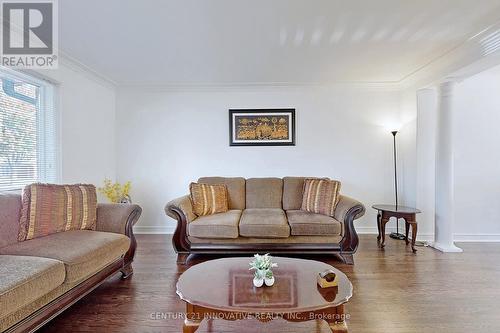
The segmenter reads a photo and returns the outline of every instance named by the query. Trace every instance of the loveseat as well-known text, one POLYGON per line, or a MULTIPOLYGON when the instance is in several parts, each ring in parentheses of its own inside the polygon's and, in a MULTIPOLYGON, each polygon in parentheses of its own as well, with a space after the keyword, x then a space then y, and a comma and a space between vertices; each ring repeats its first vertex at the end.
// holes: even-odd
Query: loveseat
POLYGON ((308 212, 301 210, 303 190, 305 177, 263 178, 249 178, 204 177, 199 179, 197 183, 212 184, 223 184, 227 186, 229 208, 227 212, 204 216, 198 216, 194 214, 190 196, 186 195, 171 201, 165 207, 166 214, 177 221, 177 226, 172 239, 174 248, 178 255, 177 260, 181 265, 186 262, 190 254, 199 253, 252 253, 259 252, 304 254, 309 253, 319 254, 332 253, 338 254, 345 263, 354 264, 353 257, 358 245, 358 237, 354 227, 354 220, 362 216, 365 211, 363 204, 342 194, 332 217, 308 212))
POLYGON ((0 332, 30 332, 37 329, 98 286, 107 278, 120 271, 125 279, 132 274, 132 263, 137 244, 131 228, 141 215, 141 209, 138 205, 118 204, 97 204, 97 214, 96 231, 86 230, 73 230, 51 234, 46 236, 18 242, 18 232, 22 203, 20 194, 0 194, 0 332))

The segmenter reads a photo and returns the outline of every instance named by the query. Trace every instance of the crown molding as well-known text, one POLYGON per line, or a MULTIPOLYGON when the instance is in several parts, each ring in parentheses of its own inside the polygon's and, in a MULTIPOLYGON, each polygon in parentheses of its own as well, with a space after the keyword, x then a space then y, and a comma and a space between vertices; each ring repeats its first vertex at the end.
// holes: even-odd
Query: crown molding
POLYGON ((485 39, 500 32, 500 21, 498 21, 479 32, 473 34, 462 42, 417 69, 403 78, 398 82, 403 89, 414 88, 424 88, 438 84, 451 78, 455 81, 460 81, 468 77, 493 66, 500 64, 500 48, 492 50, 489 46, 484 44, 485 39), (464 68, 470 68, 465 71, 464 68))
POLYGON ((122 84, 116 85, 118 89, 123 91, 146 90, 152 92, 217 92, 224 91, 228 92, 247 91, 270 91, 291 90, 295 89, 303 91, 304 89, 315 90, 333 90, 354 88, 367 91, 400 91, 400 85, 392 81, 369 82, 357 81, 338 81, 330 83, 311 83, 289 82, 260 82, 244 83, 240 82, 221 84, 216 83, 194 84, 178 83, 156 84, 122 84))
POLYGON ((110 78, 102 74, 90 67, 84 64, 75 58, 71 56, 59 49, 59 64, 84 75, 95 82, 115 90, 117 87, 117 83, 110 78))

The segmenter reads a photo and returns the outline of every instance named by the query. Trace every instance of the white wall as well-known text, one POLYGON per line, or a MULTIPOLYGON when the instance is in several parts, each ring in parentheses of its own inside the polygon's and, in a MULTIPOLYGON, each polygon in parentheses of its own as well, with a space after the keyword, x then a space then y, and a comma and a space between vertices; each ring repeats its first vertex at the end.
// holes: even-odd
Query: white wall
POLYGON ((404 205, 414 207, 416 203, 416 179, 415 175, 416 165, 416 141, 417 123, 416 92, 413 90, 405 90, 400 93, 400 105, 399 109, 401 126, 398 135, 398 153, 399 157, 398 162, 400 187, 399 185, 401 203, 404 205))
MULTIPOLYGON (((395 124, 403 124, 398 135, 400 196, 405 205, 415 205, 424 211, 419 217, 419 235, 429 238, 433 231, 433 195, 429 175, 433 173, 432 149, 433 139, 425 131, 433 127, 422 123, 430 114, 420 114, 425 109, 432 113, 433 105, 422 106, 416 119, 417 94, 410 89, 401 93, 392 90, 359 86, 255 88, 223 88, 178 90, 120 89, 117 94, 115 87, 89 72, 64 62, 58 70, 38 71, 42 75, 58 84, 62 125, 62 181, 101 184, 104 177, 133 182, 132 198, 145 209, 140 224, 140 231, 164 231, 173 229, 174 223, 163 214, 165 201, 186 193, 189 182, 206 175, 242 176, 246 177, 300 175, 327 176, 342 180, 344 193, 360 199, 367 207, 367 215, 356 224, 360 232, 375 232, 375 212, 369 207, 375 202, 393 202, 392 137, 387 130, 395 124), (297 147, 228 147, 228 108, 269 108, 273 107, 294 107, 297 111, 297 147)), ((500 132, 496 128, 500 120, 500 66, 466 79, 457 85, 454 116, 455 174, 455 240, 500 240, 499 205, 500 179, 497 175, 500 168, 500 132)), ((423 90, 421 103, 432 100, 433 90, 423 90)))
POLYGON ((454 130, 454 150, 455 222, 455 240, 468 239, 500 240, 500 132, 499 128, 500 120, 500 65, 466 79, 458 84, 455 91, 454 130))
MULTIPOLYGON (((242 176, 247 177, 297 175, 328 176, 342 180, 344 193, 360 199, 367 207, 367 215, 356 224, 359 232, 376 232, 375 213, 370 207, 375 202, 393 202, 392 136, 387 131, 395 124, 403 124, 398 135, 400 197, 403 204, 416 206, 424 211, 419 217, 419 238, 429 239, 433 232, 433 198, 429 175, 419 173, 425 171, 432 174, 432 152, 429 148, 433 140, 421 125, 427 114, 420 114, 424 108, 432 112, 432 106, 424 107, 415 119, 416 94, 410 90, 401 93, 387 89, 357 86, 311 87, 190 89, 185 91, 136 89, 120 89, 117 94, 115 87, 77 66, 62 64, 58 70, 38 72, 58 84, 62 125, 62 181, 101 184, 104 177, 133 182, 132 198, 144 208, 139 231, 170 231, 175 224, 162 213, 165 202, 187 192, 188 183, 204 175, 242 176), (228 108, 294 107, 297 111, 297 147, 228 147, 228 108)), ((497 175, 500 168, 500 132, 496 128, 500 118, 500 98, 497 93, 500 86, 500 66, 469 78, 457 85, 455 106, 455 239, 460 240, 485 240, 500 239, 499 207, 500 181, 497 175)), ((434 95, 433 90, 424 90, 421 94, 434 95)))
POLYGON ((415 206, 422 211, 417 217, 419 224, 419 233, 420 237, 430 241, 434 240, 436 202, 435 198, 436 190, 435 178, 436 168, 436 134, 438 103, 437 89, 420 89, 417 93, 417 105, 418 111, 416 125, 417 130, 415 138, 416 146, 416 161, 414 171, 416 181, 415 196, 415 206))
MULTIPOLYGON (((497 174, 500 169, 500 131, 496 128, 500 122, 500 65, 470 77, 457 84, 453 94, 453 107, 454 187, 454 241, 500 241, 500 207, 498 203, 500 196, 500 179, 497 174)), ((416 122, 416 135, 405 144, 405 150, 412 146, 416 147, 416 159, 414 164, 403 161, 404 178, 415 179, 416 185, 415 189, 405 181, 402 190, 406 199, 415 197, 415 204, 423 213, 418 215, 420 239, 432 240, 434 235, 435 205, 435 176, 436 112, 438 112, 438 91, 434 88, 418 89, 417 96, 418 112, 416 122)))
POLYGON ((61 144, 62 182, 67 183, 86 182, 101 185, 105 177, 115 179, 116 173, 115 134, 115 88, 90 72, 71 64, 60 63, 58 70, 39 70, 38 73, 52 81, 57 83, 59 100, 58 108, 61 118, 61 144))
POLYGON ((398 93, 372 88, 348 87, 328 87, 319 88, 303 87, 277 88, 252 88, 212 89, 183 91, 122 89, 117 94, 117 177, 119 181, 131 180, 133 185, 132 198, 143 207, 143 215, 138 226, 141 231, 165 231, 174 227, 174 221, 164 216, 163 207, 167 201, 187 193, 189 182, 194 181, 199 177, 215 175, 253 177, 298 175, 327 176, 342 180, 342 192, 361 200, 367 207, 367 215, 357 224, 358 230, 376 232, 376 216, 370 206, 377 202, 392 202, 393 195, 392 168, 392 137, 385 127, 398 117, 398 93), (271 108, 275 107, 296 107, 297 145, 293 147, 230 147, 228 135, 228 108, 271 108))

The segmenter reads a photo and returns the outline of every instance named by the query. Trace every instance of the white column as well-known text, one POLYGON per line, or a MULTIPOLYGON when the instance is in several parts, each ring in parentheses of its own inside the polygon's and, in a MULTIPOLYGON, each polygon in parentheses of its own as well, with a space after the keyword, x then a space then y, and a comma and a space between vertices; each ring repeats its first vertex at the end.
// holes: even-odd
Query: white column
POLYGON ((454 184, 453 161, 453 95, 455 83, 453 79, 442 83, 439 87, 438 103, 436 127, 436 143, 435 198, 435 241, 431 246, 443 252, 462 252, 462 250, 454 245, 453 238, 454 210, 454 200, 453 196, 454 184))

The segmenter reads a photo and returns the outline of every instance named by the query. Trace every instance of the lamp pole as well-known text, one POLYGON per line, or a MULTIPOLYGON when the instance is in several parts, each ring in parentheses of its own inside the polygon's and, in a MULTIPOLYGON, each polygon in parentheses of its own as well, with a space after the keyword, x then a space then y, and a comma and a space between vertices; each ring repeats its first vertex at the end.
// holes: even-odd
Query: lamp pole
MULTIPOLYGON (((394 174, 395 196, 395 201, 396 211, 398 208, 398 191, 397 170, 397 156, 396 139, 396 135, 399 131, 392 131, 393 139, 394 164, 394 174)), ((391 233, 390 236, 391 238, 396 239, 402 240, 406 238, 404 235, 399 233, 399 222, 398 218, 396 222, 397 230, 396 228, 396 233, 391 233)))
POLYGON ((394 180, 395 188, 395 201, 396 209, 398 206, 398 191, 397 172, 397 161, 396 134, 399 132, 397 131, 392 131, 393 138, 393 142, 394 162, 394 180))

